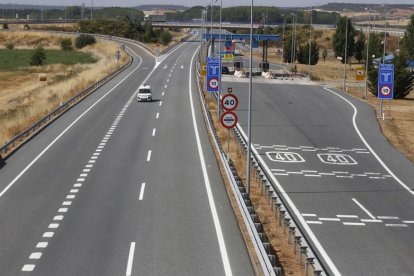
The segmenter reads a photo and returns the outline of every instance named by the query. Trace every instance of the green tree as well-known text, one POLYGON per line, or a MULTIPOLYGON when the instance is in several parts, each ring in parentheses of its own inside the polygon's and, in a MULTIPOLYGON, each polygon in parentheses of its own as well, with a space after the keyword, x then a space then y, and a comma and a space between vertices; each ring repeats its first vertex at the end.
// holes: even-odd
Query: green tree
POLYGON ((171 42, 172 38, 172 37, 171 33, 167 31, 163 31, 160 35, 159 39, 161 44, 166 45, 167 45, 171 42))
POLYGON ((408 59, 414 59, 414 13, 412 16, 411 14, 411 18, 410 22, 407 27, 405 33, 402 43, 403 49, 404 50, 406 54, 408 59))
POLYGON ((333 46, 335 53, 336 57, 342 57, 342 63, 346 62, 345 61, 345 50, 347 54, 347 61, 353 56, 354 50, 354 34, 355 30, 353 26, 352 20, 346 17, 341 17, 337 25, 336 31, 333 38, 333 46), (348 30, 347 49, 345 49, 346 42, 346 27, 348 24, 348 30))
POLYGON ((326 60, 326 59, 328 55, 327 49, 325 47, 322 54, 322 56, 325 64, 326 60))
MULTIPOLYGON (((302 45, 299 47, 298 56, 298 62, 302 64, 309 64, 309 43, 304 44, 306 45, 302 45)), ((310 64, 313 65, 317 64, 319 60, 319 47, 316 42, 315 39, 312 43, 311 48, 311 55, 310 64)))
POLYGON ((364 58, 364 53, 366 40, 365 37, 364 32, 361 30, 359 33, 358 39, 355 44, 354 53, 355 57, 358 61, 358 63, 362 63, 361 62, 364 58))
POLYGON ((283 58, 284 62, 291 62, 292 56, 292 39, 291 35, 288 35, 285 41, 283 51, 283 58))
MULTIPOLYGON (((393 61, 394 67, 394 99, 403 98, 410 94, 410 93, 414 87, 414 71, 407 70, 407 60, 406 56, 402 55, 397 55, 393 61)), ((372 67, 371 68, 368 73, 368 77, 369 81, 368 85, 369 89, 373 95, 378 96, 378 76, 379 72, 378 68, 372 67)))
POLYGON ((148 21, 146 21, 144 28, 145 32, 144 30, 143 40, 146 42, 150 42, 155 38, 155 34, 153 28, 152 23, 149 19, 148 21))
POLYGON ((65 39, 61 39, 60 44, 61 49, 65 51, 69 51, 73 50, 73 48, 72 39, 70 38, 63 38, 65 39))
POLYGON ((366 52, 367 50, 369 51, 368 56, 369 60, 368 61, 369 66, 371 67, 372 65, 373 55, 374 57, 375 58, 382 57, 383 51, 383 47, 381 43, 382 39, 381 38, 378 34, 374 33, 370 33, 369 45, 368 46, 365 50, 364 56, 366 56, 366 52))
POLYGON ((31 56, 30 61, 30 65, 33 66, 38 66, 43 65, 45 60, 46 60, 46 53, 43 47, 39 45, 37 46, 36 46, 31 56))

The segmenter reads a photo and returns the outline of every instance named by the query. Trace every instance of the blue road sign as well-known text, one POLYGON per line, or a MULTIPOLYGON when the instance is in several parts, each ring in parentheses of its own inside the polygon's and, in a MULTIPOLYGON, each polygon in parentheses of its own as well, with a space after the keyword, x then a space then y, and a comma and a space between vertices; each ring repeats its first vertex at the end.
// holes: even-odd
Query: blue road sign
POLYGON ((209 57, 207 60, 207 74, 206 83, 207 91, 210 92, 219 92, 220 65, 219 61, 219 57, 209 57))
POLYGON ((379 68, 378 85, 378 98, 381 99, 393 99, 394 85, 394 65, 392 64, 380 64, 379 68))

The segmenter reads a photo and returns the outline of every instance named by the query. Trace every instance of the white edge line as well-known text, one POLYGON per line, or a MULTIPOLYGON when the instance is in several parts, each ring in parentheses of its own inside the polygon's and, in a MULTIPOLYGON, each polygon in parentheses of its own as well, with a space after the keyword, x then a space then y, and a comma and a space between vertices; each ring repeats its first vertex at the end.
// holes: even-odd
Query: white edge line
POLYGON ((371 219, 376 220, 375 216, 373 216, 371 212, 370 212, 360 203, 354 198, 351 199, 368 215, 371 219))
MULTIPOLYGON (((264 168, 275 185, 276 185, 295 215, 297 217, 303 228, 309 236, 315 246, 319 252, 321 256, 329 267, 334 275, 342 275, 338 270, 333 262, 322 246, 309 226, 291 199, 288 194, 282 186, 274 176, 269 168, 254 146, 251 147, 255 155, 264 168)), ((239 123, 237 125, 243 136, 247 141, 247 136, 241 127, 239 123)))
POLYGON ((354 110, 354 114, 352 119, 354 127, 354 128, 362 141, 371 153, 388 173, 405 189, 412 195, 414 195, 414 191, 398 178, 391 170, 382 160, 377 154, 371 147, 365 139, 361 133, 356 123, 356 117, 358 112, 357 109, 354 104, 352 104, 349 100, 335 92, 325 87, 324 88, 324 89, 336 95, 341 98, 345 101, 350 105, 351 105, 354 110))
POLYGON ((132 271, 132 267, 134 255, 135 247, 135 242, 131 242, 129 253, 128 259, 126 272, 126 276, 131 276, 132 271))
POLYGON ((196 120, 192 94, 192 80, 193 82, 192 66, 195 57, 197 53, 197 50, 193 55, 189 68, 189 94, 191 110, 194 130, 195 133, 200 160, 202 170, 209 203, 217 236, 218 241, 223 264, 225 273, 228 276, 233 275, 230 264, 224 239, 218 215, 213 196, 207 171, 202 148, 196 120))
POLYGON ((142 183, 141 186, 139 197, 140 202, 142 199, 143 201, 144 192, 146 183, 142 183))

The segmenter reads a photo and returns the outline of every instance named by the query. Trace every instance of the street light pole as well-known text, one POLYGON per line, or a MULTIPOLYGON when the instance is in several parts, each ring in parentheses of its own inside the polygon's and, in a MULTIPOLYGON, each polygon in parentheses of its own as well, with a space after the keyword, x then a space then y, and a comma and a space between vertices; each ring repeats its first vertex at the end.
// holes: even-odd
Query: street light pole
MULTIPOLYGON (((384 38, 383 42, 384 46, 383 51, 383 62, 381 63, 385 64, 386 49, 386 45, 387 29, 387 18, 388 20, 387 5, 389 4, 385 3, 383 5, 385 9, 385 19, 384 34, 384 38)), ((383 99, 380 99, 380 117, 383 117, 383 99)))
POLYGON ((368 100, 368 76, 369 62, 369 58, 370 40, 371 24, 371 20, 370 13, 369 14, 369 22, 368 31, 367 48, 366 63, 365 80, 365 100, 368 100))
POLYGON ((93 0, 91 0, 91 20, 93 20, 93 0))
POLYGON ((218 91, 217 106, 218 122, 220 119, 220 99, 222 83, 222 66, 221 49, 222 31, 222 0, 220 0, 220 18, 219 37, 219 45, 218 49, 219 59, 219 82, 218 91))
POLYGON ((346 21, 346 32, 345 37, 346 35, 345 46, 345 50, 344 67, 344 86, 343 88, 345 92, 347 91, 346 88, 346 75, 347 69, 346 71, 347 59, 347 55, 348 39, 348 14, 347 12, 346 21))
POLYGON ((282 44, 282 64, 283 62, 284 58, 284 54, 285 48, 284 50, 285 42, 285 25, 286 19, 285 14, 282 14, 283 18, 283 29, 282 44))
POLYGON ((309 58, 308 73, 309 81, 311 78, 311 55, 312 39, 312 23, 313 11, 311 8, 310 15, 310 34, 309 51, 309 58))
POLYGON ((251 16, 250 37, 250 60, 249 87, 248 109, 248 137, 247 146, 248 144, 247 156, 246 165, 247 163, 246 174, 246 190, 248 195, 250 195, 250 183, 251 165, 250 161, 251 155, 251 144, 252 113, 252 73, 253 51, 253 5, 254 0, 251 0, 251 16))

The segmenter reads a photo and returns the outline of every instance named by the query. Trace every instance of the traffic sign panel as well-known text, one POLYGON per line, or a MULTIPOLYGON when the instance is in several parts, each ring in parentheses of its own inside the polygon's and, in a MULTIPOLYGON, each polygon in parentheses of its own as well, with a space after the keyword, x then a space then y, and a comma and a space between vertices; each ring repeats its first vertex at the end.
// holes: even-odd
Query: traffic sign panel
POLYGON ((222 107, 227 111, 232 111, 236 109, 238 105, 238 98, 233 94, 227 94, 222 98, 221 103, 222 107))
POLYGON ((392 64, 380 64, 379 70, 378 85, 378 98, 381 99, 393 99, 394 77, 394 65, 392 64))
POLYGON ((219 86, 219 82, 218 78, 214 77, 210 77, 212 78, 209 78, 208 83, 209 88, 211 88, 211 90, 216 90, 219 86))
POLYGON ((234 128, 236 125, 238 121, 238 118, 236 114, 230 111, 228 112, 223 113, 220 120, 223 127, 228 128, 234 128))

